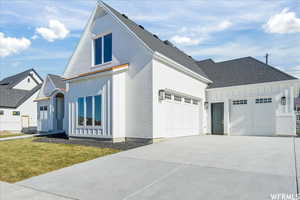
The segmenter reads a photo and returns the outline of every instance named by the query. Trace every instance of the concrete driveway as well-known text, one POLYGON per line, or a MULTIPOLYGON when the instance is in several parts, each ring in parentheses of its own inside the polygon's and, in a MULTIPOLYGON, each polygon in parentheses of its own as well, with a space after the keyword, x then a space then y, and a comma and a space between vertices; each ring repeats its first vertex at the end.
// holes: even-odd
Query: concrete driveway
POLYGON ((219 199, 238 200, 250 199, 252 200, 271 199, 270 194, 286 193, 295 195, 297 191, 296 174, 296 167, 300 175, 300 138, 295 139, 298 165, 295 165, 294 138, 276 137, 244 137, 212 136, 194 136, 174 139, 100 158, 29 179, 17 183, 18 186, 24 186, 33 190, 71 199, 98 199, 113 200, 126 199, 130 200, 153 199, 176 199, 180 200, 197 199, 221 200, 219 199))

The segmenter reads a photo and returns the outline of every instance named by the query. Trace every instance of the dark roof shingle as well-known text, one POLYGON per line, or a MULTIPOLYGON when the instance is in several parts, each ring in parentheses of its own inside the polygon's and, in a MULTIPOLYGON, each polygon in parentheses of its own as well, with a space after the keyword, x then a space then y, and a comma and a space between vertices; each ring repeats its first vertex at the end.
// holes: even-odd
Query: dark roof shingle
POLYGON ((196 73, 209 80, 209 78, 201 68, 199 68, 195 60, 191 57, 171 44, 167 42, 165 42, 161 40, 155 35, 151 33, 131 20, 126 16, 123 15, 108 5, 103 2, 102 2, 106 7, 134 33, 151 49, 155 52, 158 52, 184 66, 190 70, 196 73))
POLYGON ((203 69, 203 70, 213 82, 208 88, 214 88, 234 86, 240 85, 261 83, 297 79, 297 78, 283 72, 252 57, 243 57, 245 58, 240 58, 232 60, 221 62, 216 63, 212 61, 207 62, 201 61, 197 62, 199 67, 203 69))
POLYGON ((66 87, 66 85, 62 77, 57 75, 50 74, 48 75, 49 77, 52 81, 56 88, 63 89, 67 88, 66 87))
POLYGON ((29 76, 31 71, 33 71, 38 75, 33 69, 30 69, 25 71, 9 77, 5 78, 4 79, 0 81, 0 108, 16 108, 26 101, 26 100, 39 90, 43 84, 39 84, 31 90, 13 89, 13 87, 28 76, 29 76))

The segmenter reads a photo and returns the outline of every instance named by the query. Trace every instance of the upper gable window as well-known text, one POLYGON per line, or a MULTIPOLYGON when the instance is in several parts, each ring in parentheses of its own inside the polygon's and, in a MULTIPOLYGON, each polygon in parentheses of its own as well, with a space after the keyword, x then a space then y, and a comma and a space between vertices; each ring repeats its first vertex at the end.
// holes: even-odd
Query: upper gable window
POLYGON ((106 63, 112 61, 112 33, 111 33, 95 39, 94 40, 94 65, 98 65, 106 63))

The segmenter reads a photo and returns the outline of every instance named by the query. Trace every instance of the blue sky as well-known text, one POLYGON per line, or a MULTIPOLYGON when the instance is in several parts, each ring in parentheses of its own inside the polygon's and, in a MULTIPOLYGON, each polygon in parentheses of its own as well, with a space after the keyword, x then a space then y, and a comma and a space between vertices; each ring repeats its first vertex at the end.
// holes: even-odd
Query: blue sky
MULTIPOLYGON (((234 0, 218 0, 214 1, 204 0, 163 0, 157 1, 149 0, 103 0, 108 4, 126 15, 163 39, 168 39, 188 54, 199 60, 210 58, 220 61, 247 56, 252 56, 263 61, 266 53, 270 54, 270 64, 296 76, 300 77, 300 0, 251 0, 246 1, 234 0)), ((44 77, 49 73, 62 75, 67 62, 79 39, 84 26, 96 3, 94 0, 48 0, 0 0, 0 79, 28 69, 33 68, 44 77)))

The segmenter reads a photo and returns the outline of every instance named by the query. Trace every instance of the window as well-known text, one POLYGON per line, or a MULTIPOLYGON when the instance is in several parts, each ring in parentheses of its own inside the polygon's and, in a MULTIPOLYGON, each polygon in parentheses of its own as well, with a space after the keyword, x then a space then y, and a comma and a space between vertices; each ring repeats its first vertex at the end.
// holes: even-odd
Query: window
POLYGON ((102 112, 102 96, 100 95, 96 95, 98 96, 92 96, 82 97, 78 98, 78 125, 81 126, 101 126, 102 124, 102 116, 101 118, 102 112))
POLYGON ((93 99, 92 101, 93 97, 92 96, 88 96, 87 98, 86 96, 86 105, 85 103, 86 107, 86 125, 88 126, 92 126, 93 120, 93 101, 92 103, 93 99))
POLYGON ((256 104, 267 103, 272 103, 272 98, 259 98, 261 99, 256 99, 256 104))
POLYGON ((297 121, 300 121, 300 115, 297 115, 296 118, 297 121))
POLYGON ((193 98, 193 103, 194 105, 198 105, 199 101, 194 99, 193 98))
POLYGON ((30 82, 30 78, 28 78, 27 80, 28 84, 30 82))
POLYGON ((165 93, 165 99, 167 99, 171 100, 171 98, 172 98, 170 93, 165 93))
POLYGON ((187 103, 191 103, 191 99, 189 98, 184 98, 184 102, 187 103))
POLYGON ((101 126, 101 118, 102 102, 101 95, 97 95, 99 96, 95 96, 94 99, 94 116, 95 114, 94 121, 94 125, 97 126, 101 126))
POLYGON ((247 100, 234 100, 233 103, 233 105, 242 105, 247 104, 247 100))
POLYGON ((297 107, 296 111, 297 110, 299 113, 300 111, 300 107, 297 107))
POLYGON ((78 124, 79 126, 83 126, 84 124, 84 98, 78 98, 78 124))
POLYGON ((94 65, 97 65, 105 63, 112 61, 112 35, 111 33, 104 36, 94 39, 94 65))
POLYGON ((44 111, 47 111, 47 106, 44 106, 44 111))
POLYGON ((181 101, 182 99, 182 97, 178 96, 175 95, 174 98, 175 101, 181 101))
POLYGON ((102 37, 95 39, 94 42, 94 60, 95 58, 94 63, 95 65, 102 64, 102 37))
POLYGON ((104 38, 104 63, 112 61, 112 34, 107 34, 109 35, 105 35, 104 38))
POLYGON ((4 110, 0 110, 0 115, 4 115, 4 110))
POLYGON ((17 116, 21 115, 20 114, 20 112, 18 111, 14 111, 13 110, 12 115, 17 116))

